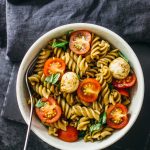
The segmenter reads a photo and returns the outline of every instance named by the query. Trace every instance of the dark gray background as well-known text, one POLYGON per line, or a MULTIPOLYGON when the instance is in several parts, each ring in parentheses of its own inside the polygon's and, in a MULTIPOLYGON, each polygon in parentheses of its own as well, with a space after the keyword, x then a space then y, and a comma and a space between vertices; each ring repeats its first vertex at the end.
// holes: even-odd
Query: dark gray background
MULTIPOLYGON (((145 95, 144 102, 141 113, 137 120, 135 124, 125 137, 118 142, 107 149, 110 150, 150 150, 150 126, 149 113, 150 103, 149 99, 150 95, 149 88, 150 90, 150 79, 149 81, 150 73, 149 69, 150 63, 150 45, 148 44, 150 40, 150 22, 149 17, 150 9, 148 1, 144 0, 145 1, 134 0, 129 10, 124 9, 124 6, 128 6, 127 4, 120 0, 116 8, 113 4, 116 2, 112 0, 110 4, 109 2, 104 0, 100 2, 104 5, 99 5, 95 10, 101 10, 106 11, 109 6, 111 10, 116 9, 118 10, 115 15, 111 12, 109 16, 116 16, 117 19, 110 17, 110 20, 105 20, 106 22, 100 22, 107 27, 122 35, 125 39, 132 43, 131 46, 132 46, 140 61, 144 72, 145 82, 145 95), (137 5, 139 9, 135 15, 133 10, 137 10, 137 5), (126 26, 130 26, 129 31, 125 30, 126 26), (128 18, 129 13, 133 17, 133 19, 128 18), (143 17, 146 16, 146 19, 143 17)), ((17 107, 15 95, 15 86, 16 76, 15 69, 17 65, 8 60, 6 56, 6 52, 12 56, 12 60, 18 51, 14 51, 16 45, 20 45, 21 41, 20 42, 18 38, 16 42, 14 39, 19 36, 20 38, 20 31, 18 30, 20 26, 26 27, 24 33, 26 36, 27 27, 25 22, 20 23, 16 24, 11 24, 12 18, 19 15, 21 18, 21 14, 15 14, 15 10, 21 9, 28 4, 27 0, 22 3, 21 0, 8 0, 13 2, 8 8, 14 7, 15 9, 11 15, 7 16, 7 20, 9 20, 9 24, 7 24, 7 31, 13 31, 6 34, 5 9, 5 0, 0 0, 0 110, 3 110, 3 117, 4 118, 0 117, 0 150, 13 150, 11 149, 19 150, 23 148, 24 141, 26 129, 26 125, 11 120, 21 121, 20 117, 21 117, 17 107), (5 94, 7 97, 7 101, 4 102, 5 94), (8 84, 10 84, 9 89, 7 89, 8 84), (3 107, 5 103, 6 107, 3 107)), ((30 137, 28 148, 30 150, 42 150, 55 149, 40 140, 37 136, 32 133, 30 137)), ((20 55, 17 55, 14 61, 18 58, 17 62, 23 56, 26 50, 37 37, 46 32, 49 28, 48 25, 45 31, 38 32, 35 36, 30 39, 28 39, 29 43, 28 42, 22 47, 25 51, 21 51, 20 55)), ((88 17, 86 22, 89 22, 99 24, 100 20, 102 21, 104 16, 96 20, 91 15, 97 13, 94 11, 88 17)), ((71 15, 76 18, 82 11, 80 4, 77 10, 71 15)), ((95 7, 95 6, 91 1, 91 9, 95 7)), ((58 25, 56 22, 56 25, 50 27, 52 28, 61 24, 60 21, 58 25)), ((57 2, 51 0, 51 3, 55 4, 57 2)), ((37 0, 37 3, 42 4, 40 0, 37 0)), ((48 1, 43 1, 46 5, 48 1)), ((73 21, 78 23, 78 19, 73 21)), ((36 4, 33 0, 32 5, 36 4)), ((97 1, 96 5, 100 4, 97 1)), ((76 0, 76 6, 78 4, 76 0)), ((33 23, 31 21, 29 24, 33 23)), ((62 23, 65 24, 65 21, 62 23)), ((32 7, 29 5, 31 9, 32 7)), ((38 8, 34 8, 35 10, 38 8)))

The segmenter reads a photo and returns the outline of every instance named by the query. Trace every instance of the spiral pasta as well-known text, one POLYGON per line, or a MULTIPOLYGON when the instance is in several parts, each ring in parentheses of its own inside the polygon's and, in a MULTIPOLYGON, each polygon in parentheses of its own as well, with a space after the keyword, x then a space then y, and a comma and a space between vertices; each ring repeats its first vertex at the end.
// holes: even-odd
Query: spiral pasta
POLYGON ((100 113, 96 110, 91 109, 93 108, 82 107, 78 105, 72 107, 72 112, 79 116, 83 116, 87 117, 91 119, 93 118, 97 120, 99 120, 99 117, 100 113))
POLYGON ((68 104, 71 106, 74 104, 74 95, 71 93, 63 93, 63 96, 68 104))
POLYGON ((66 128, 68 124, 68 122, 63 119, 59 120, 56 122, 49 125, 54 128, 59 129, 66 131, 66 128))
POLYGON ((113 89, 110 94, 109 98, 109 102, 114 105, 117 103, 121 103, 121 95, 117 90, 113 89))
POLYGON ((109 67, 101 65, 101 67, 100 71, 103 76, 103 77, 106 81, 107 83, 111 83, 112 81, 113 76, 112 75, 111 70, 110 72, 109 67))
POLYGON ((37 83, 34 85, 32 85, 33 90, 38 94, 41 96, 46 97, 44 98, 48 98, 50 94, 50 90, 43 86, 42 84, 37 83))
POLYGON ((64 116, 69 119, 70 118, 72 114, 72 110, 68 103, 66 103, 66 101, 59 96, 58 95, 57 101, 60 106, 61 106, 64 116))
POLYGON ((102 87, 101 92, 102 100, 102 104, 108 105, 109 101, 109 98, 110 90, 106 81, 101 73, 100 73, 96 75, 96 80, 100 82, 98 83, 100 83, 102 87))
POLYGON ((58 132, 57 134, 58 129, 54 127, 49 126, 48 131, 48 133, 49 135, 58 136, 58 132))
POLYGON ((108 64, 109 63, 117 57, 118 57, 119 54, 118 53, 119 50, 117 49, 110 51, 106 56, 98 60, 97 65, 97 67, 101 67, 101 64, 107 66, 108 64))
POLYGON ((79 121, 77 126, 77 130, 87 130, 88 126, 90 123, 90 121, 88 117, 82 117, 79 121))
POLYGON ((50 55, 52 51, 48 49, 42 49, 42 51, 40 52, 37 60, 36 63, 34 70, 34 73, 41 75, 42 75, 43 71, 43 68, 46 61, 50 55))
POLYGON ((108 51, 109 51, 110 47, 109 43, 108 42, 103 40, 101 41, 99 36, 95 35, 93 35, 93 37, 91 45, 91 58, 93 59, 97 59, 97 60, 105 56, 108 51))

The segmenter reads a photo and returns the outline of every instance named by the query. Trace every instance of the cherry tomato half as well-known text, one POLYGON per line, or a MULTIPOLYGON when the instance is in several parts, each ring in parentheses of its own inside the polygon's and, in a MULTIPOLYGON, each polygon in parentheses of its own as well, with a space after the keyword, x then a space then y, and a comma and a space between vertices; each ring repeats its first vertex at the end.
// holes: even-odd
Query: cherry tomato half
POLYGON ((62 59, 58 58, 51 58, 47 60, 44 65, 44 73, 47 77, 48 76, 52 74, 59 73, 60 73, 62 76, 65 70, 66 66, 66 65, 64 61, 62 59))
POLYGON ((113 105, 112 105, 108 108, 107 113, 107 124, 108 126, 113 128, 116 129, 120 129, 126 126, 128 122, 128 118, 127 113, 128 111, 125 105, 121 104, 117 103, 119 104, 113 105))
POLYGON ((56 122, 61 116, 62 112, 60 106, 58 105, 57 104, 55 99, 51 97, 47 98, 49 99, 44 98, 40 99, 42 100, 43 103, 44 101, 44 106, 43 106, 39 108, 36 107, 35 110, 37 115, 42 122, 48 125, 49 124, 56 122))
POLYGON ((92 78, 89 78, 85 79, 80 83, 78 88, 77 90, 78 98, 79 96, 80 100, 86 101, 84 102, 92 102, 96 101, 96 100, 98 97, 98 95, 101 89, 101 87, 100 83, 96 80, 92 78))
POLYGON ((134 86, 136 82, 136 78, 135 74, 134 74, 127 76, 127 78, 121 80, 115 79, 114 79, 112 83, 114 87, 121 88, 128 88, 133 86, 133 84, 134 86))
POLYGON ((74 142, 78 140, 78 133, 77 129, 71 126, 67 126, 67 127, 66 131, 64 131, 60 129, 58 131, 58 138, 59 138, 64 141, 69 142, 74 142))
POLYGON ((88 52, 90 50, 91 36, 90 32, 84 30, 81 30, 73 32, 71 34, 69 45, 70 49, 77 54, 84 54, 88 52))
POLYGON ((117 88, 117 90, 120 94, 124 96, 129 97, 129 92, 126 90, 121 88, 117 88))

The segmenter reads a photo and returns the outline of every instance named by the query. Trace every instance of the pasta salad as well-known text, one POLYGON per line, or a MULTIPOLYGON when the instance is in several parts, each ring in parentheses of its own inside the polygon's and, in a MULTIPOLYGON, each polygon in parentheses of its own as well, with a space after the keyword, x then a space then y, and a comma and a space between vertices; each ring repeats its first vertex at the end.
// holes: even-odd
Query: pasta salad
MULTIPOLYGON (((130 103, 130 89, 136 84, 136 76, 131 67, 128 61, 122 53, 118 49, 113 47, 110 43, 102 38, 98 35, 89 31, 83 30, 79 30, 75 31, 71 30, 61 36, 50 40, 45 48, 40 51, 34 70, 28 78, 33 94, 35 112, 40 121, 46 126, 50 135, 55 136, 64 141, 69 142, 74 142, 80 139, 84 139, 85 142, 91 141, 92 142, 103 139, 111 135, 114 131, 122 128, 126 126, 129 120, 128 107, 130 103)), ((30 105, 30 100, 27 101, 30 105)))

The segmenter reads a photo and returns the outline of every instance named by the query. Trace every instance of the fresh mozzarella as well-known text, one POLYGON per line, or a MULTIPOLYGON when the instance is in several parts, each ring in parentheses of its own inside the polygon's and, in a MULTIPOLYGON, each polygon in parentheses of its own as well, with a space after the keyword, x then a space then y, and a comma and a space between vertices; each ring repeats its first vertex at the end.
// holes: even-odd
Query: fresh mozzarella
POLYGON ((123 58, 119 57, 115 59, 110 63, 109 68, 112 73, 113 77, 117 79, 123 79, 127 77, 130 71, 130 66, 123 58))
POLYGON ((61 83, 61 87, 60 87, 62 92, 71 93, 77 90, 77 89, 79 85, 79 80, 76 74, 77 73, 72 72, 68 72, 66 73, 62 76, 61 83))

